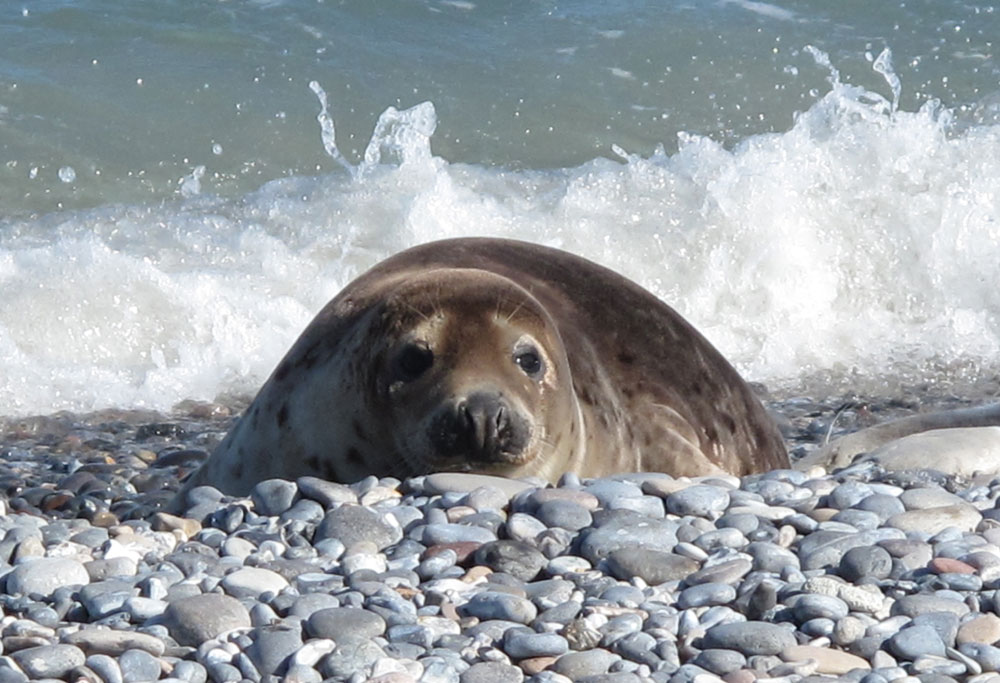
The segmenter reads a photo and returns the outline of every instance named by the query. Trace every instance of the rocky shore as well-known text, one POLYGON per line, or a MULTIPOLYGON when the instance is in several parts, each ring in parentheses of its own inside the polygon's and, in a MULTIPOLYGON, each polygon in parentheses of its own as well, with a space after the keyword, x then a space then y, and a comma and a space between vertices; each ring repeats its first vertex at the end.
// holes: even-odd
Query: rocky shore
MULTIPOLYGON (((1000 481, 961 479, 931 470, 890 473, 865 464, 837 472, 784 470, 751 477, 711 477, 690 481, 649 473, 583 481, 569 474, 555 486, 447 473, 401 481, 372 478, 347 486, 311 479, 263 482, 247 499, 230 499, 209 488, 194 489, 179 516, 163 512, 181 477, 202 460, 232 424, 232 408, 189 402, 170 416, 128 411, 0 420, 0 583, 0 680, 129 681, 668 681, 1000 681, 1000 509, 1000 481)), ((805 454, 829 436, 932 407, 958 407, 959 399, 917 397, 884 401, 784 399, 771 402, 795 457, 805 454)))

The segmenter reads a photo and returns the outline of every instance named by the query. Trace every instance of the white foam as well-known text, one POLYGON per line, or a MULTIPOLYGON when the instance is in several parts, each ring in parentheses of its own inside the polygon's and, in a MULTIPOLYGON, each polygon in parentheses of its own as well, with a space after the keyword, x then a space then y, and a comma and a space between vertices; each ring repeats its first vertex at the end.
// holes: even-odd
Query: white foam
POLYGON ((509 236, 566 248, 613 267, 647 286, 691 320, 751 379, 787 386, 817 374, 863 378, 995 371, 1000 344, 1000 223, 1000 125, 952 126, 950 112, 931 102, 916 112, 898 111, 880 94, 843 84, 833 74, 831 91, 797 119, 789 132, 751 137, 732 150, 699 135, 685 136, 676 155, 625 156, 624 164, 601 158, 574 169, 519 171, 451 163, 431 154, 430 137, 436 122, 431 105, 384 114, 361 168, 327 177, 278 180, 235 202, 194 195, 163 206, 114 207, 4 223, 0 232, 0 414, 26 414, 114 406, 168 409, 180 399, 254 392, 317 310, 360 271, 406 246, 444 237, 471 235, 509 236))

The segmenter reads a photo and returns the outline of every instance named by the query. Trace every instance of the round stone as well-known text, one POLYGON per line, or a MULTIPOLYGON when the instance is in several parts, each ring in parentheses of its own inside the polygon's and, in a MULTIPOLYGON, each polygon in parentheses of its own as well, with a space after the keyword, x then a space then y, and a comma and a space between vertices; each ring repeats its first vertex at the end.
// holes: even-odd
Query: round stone
POLYGON ((859 656, 827 647, 822 647, 803 645, 796 645, 785 649, 782 653, 782 658, 789 662, 795 662, 813 660, 816 664, 816 673, 823 675, 842 675, 855 670, 870 670, 871 666, 868 661, 859 656))
POLYGON ((651 586, 682 579, 699 569, 699 563, 693 559, 672 553, 643 547, 615 550, 608 555, 607 562, 610 571, 615 577, 627 581, 637 576, 651 586))
POLYGON ((736 588, 730 585, 721 583, 705 583, 686 588, 678 595, 677 604, 680 609, 719 605, 731 604, 736 598, 736 588))
POLYGON ((592 517, 590 510, 575 501, 555 499, 544 502, 538 506, 534 515, 544 524, 549 527, 557 527, 573 531, 577 531, 591 525, 592 517))
POLYGON ((462 672, 459 678, 460 683, 521 683, 524 679, 524 674, 520 668, 502 662, 479 662, 469 667, 466 671, 462 672))
POLYGON ((385 619, 377 614, 361 609, 339 607, 320 609, 309 616, 306 623, 306 630, 312 637, 330 639, 338 643, 350 641, 371 639, 384 634, 386 630, 386 624, 385 619))
POLYGON ((314 543, 330 538, 336 538, 348 548, 363 541, 372 542, 378 550, 382 550, 402 539, 402 531, 398 526, 390 522, 391 517, 386 517, 369 508, 357 505, 344 504, 328 513, 315 530, 314 543))
POLYGON ((889 644, 892 652, 901 659, 912 661, 923 655, 931 655, 941 657, 946 657, 945 646, 936 630, 928 625, 915 625, 904 629, 889 638, 889 644))
POLYGON ((468 616, 477 617, 482 620, 502 620, 525 624, 530 623, 537 615, 537 609, 531 601, 511 594, 493 591, 485 591, 475 595, 466 603, 459 608, 459 613, 468 616))
POLYGON ((86 657, 82 650, 75 646, 62 644, 26 648, 14 652, 10 655, 26 674, 33 679, 61 679, 74 668, 85 665, 86 657))
POLYGON ((693 664, 719 676, 725 676, 741 669, 746 666, 747 660, 745 656, 737 651, 726 649, 709 648, 703 650, 692 660, 693 664))
POLYGON ((795 601, 793 611, 797 620, 801 623, 812 619, 821 618, 836 620, 847 616, 849 612, 848 606, 839 597, 817 594, 806 594, 801 596, 795 601))
POLYGON ((796 644, 795 638, 792 631, 777 624, 753 621, 755 622, 740 622, 716 625, 708 629, 703 639, 704 648, 718 648, 735 650, 746 656, 761 655, 779 655, 783 650, 796 644))
POLYGON ((212 593, 181 598, 170 602, 163 615, 163 622, 174 639, 181 645, 197 646, 206 641, 233 629, 251 626, 249 611, 236 599, 226 595, 212 593))
POLYGON ((571 652, 563 655, 551 666, 552 670, 574 681, 587 677, 605 675, 613 664, 621 659, 620 656, 603 649, 597 648, 579 652, 571 652))
POLYGON ((526 628, 511 628, 504 633, 503 642, 503 649, 511 657, 515 659, 524 659, 536 657, 558 656, 566 653, 569 648, 566 638, 556 633, 538 633, 526 628))
POLYGON ((228 574, 222 579, 221 584, 227 594, 237 598, 255 598, 264 593, 278 593, 289 585, 287 580, 276 572, 258 567, 243 567, 228 574))
POLYGON ((719 486, 703 485, 693 485, 672 493, 666 497, 666 508, 669 513, 681 516, 688 515, 702 517, 716 516, 722 513, 729 506, 730 495, 728 490, 719 486))
POLYGON ((250 497, 256 510, 261 514, 267 516, 278 516, 288 510, 292 505, 298 493, 298 486, 293 482, 281 479, 269 479, 257 483, 250 492, 250 497))
POLYGON ((877 546, 870 547, 859 547, 848 550, 841 559, 838 570, 841 577, 849 581, 856 582, 867 577, 878 580, 888 577, 892 567, 892 559, 890 555, 884 548, 877 546))
POLYGON ((37 594, 49 596, 57 589, 69 586, 86 585, 90 583, 90 577, 84 565, 78 561, 70 558, 54 557, 40 557, 30 559, 18 564, 6 577, 6 592, 13 595, 24 595, 37 594))
POLYGON ((504 572, 526 582, 535 579, 548 560, 541 552, 524 542, 508 540, 501 540, 485 543, 474 553, 474 560, 477 564, 489 567, 495 571, 504 572))
POLYGON ((159 659, 145 650, 131 649, 124 652, 118 660, 124 683, 138 683, 146 681, 154 681, 159 679, 161 672, 161 664, 159 659))

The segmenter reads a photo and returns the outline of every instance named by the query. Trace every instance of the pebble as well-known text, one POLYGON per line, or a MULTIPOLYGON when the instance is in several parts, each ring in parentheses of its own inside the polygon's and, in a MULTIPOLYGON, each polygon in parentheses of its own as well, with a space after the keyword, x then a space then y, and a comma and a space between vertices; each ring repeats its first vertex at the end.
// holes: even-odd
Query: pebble
POLYGON ((781 656, 786 661, 793 662, 813 660, 816 664, 815 673, 823 675, 842 675, 855 670, 871 670, 871 664, 863 658, 847 652, 840 651, 827 647, 820 647, 808 645, 794 645, 782 651, 781 656))
MULTIPOLYGON (((145 426, 145 460, 126 447, 89 458, 86 443, 116 443, 117 433, 134 436, 142 425, 82 422, 97 436, 82 435, 69 455, 12 441, 13 456, 0 460, 0 477, 23 483, 0 516, 0 572, 6 591, 0 595, 0 681, 55 677, 106 681, 324 681, 570 681, 804 680, 830 676, 868 683, 901 679, 985 681, 1000 668, 1000 593, 999 484, 983 479, 971 487, 942 475, 916 475, 857 465, 837 473, 780 471, 753 477, 672 478, 660 475, 622 475, 593 481, 567 475, 559 487, 537 488, 536 483, 460 474, 429 475, 403 482, 372 477, 348 486, 311 479, 262 481, 247 498, 229 498, 207 486, 192 490, 188 507, 169 515, 159 509, 176 483, 176 428, 145 426), (96 503, 66 515, 67 492, 96 503), (67 475, 65 458, 80 460, 67 475)), ((222 426, 199 442, 177 445, 202 450, 226 429, 222 426)))
POLYGON ((699 568, 699 562, 684 556, 644 547, 611 551, 607 558, 607 565, 612 574, 623 581, 638 577, 651 586, 685 578, 699 568))
POLYGON ((705 648, 719 648, 735 650, 746 656, 761 655, 777 655, 787 648, 796 644, 793 631, 780 625, 764 622, 739 622, 717 625, 708 629, 703 639, 705 648))
POLYGON ((172 637, 180 644, 196 646, 221 634, 231 630, 250 626, 249 612, 237 599, 219 594, 206 594, 181 598, 170 602, 163 615, 163 622, 172 637))
POLYGON ((929 625, 913 625, 898 632, 889 639, 891 651, 896 656, 901 659, 912 661, 925 654, 942 657, 946 656, 945 645, 936 630, 929 625))
POLYGON ((71 558, 55 557, 38 557, 25 560, 17 565, 6 577, 6 592, 15 595, 24 595, 37 594, 49 596, 58 589, 64 587, 85 585, 90 583, 90 576, 83 564, 71 558))
POLYGON ((11 656, 23 672, 33 679, 55 679, 64 678, 73 668, 85 665, 86 658, 85 653, 76 646, 61 644, 55 644, 22 649, 12 653, 11 656))

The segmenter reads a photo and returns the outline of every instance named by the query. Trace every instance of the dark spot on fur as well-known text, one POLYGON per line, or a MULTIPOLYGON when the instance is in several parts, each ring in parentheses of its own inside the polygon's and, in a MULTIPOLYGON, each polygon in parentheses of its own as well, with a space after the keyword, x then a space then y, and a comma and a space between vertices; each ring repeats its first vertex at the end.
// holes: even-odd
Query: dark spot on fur
POLYGON ((355 435, 360 439, 364 441, 369 441, 369 438, 365 432, 359 420, 356 418, 352 420, 352 425, 355 435))
POLYGON ((635 356, 627 351, 620 351, 617 357, 619 361, 623 364, 630 365, 635 362, 635 356))
POLYGON ((624 398, 628 399, 632 399, 635 395, 635 391, 631 388, 627 386, 623 386, 621 391, 624 398))
POLYGON ((322 466, 324 478, 330 481, 339 481, 339 474, 333 461, 329 458, 328 458, 322 462, 322 466))
POLYGON ((283 403, 277 414, 277 424, 279 428, 283 428, 287 422, 288 418, 288 407, 287 403, 283 403))
POLYGON ((231 472, 232 476, 237 479, 241 478, 243 474, 243 464, 240 460, 233 465, 231 472))
POLYGON ((710 443, 715 443, 718 439, 718 434, 716 429, 712 426, 709 426, 704 429, 706 437, 710 443))
POLYGON ((305 463, 310 469, 318 473, 320 469, 320 461, 318 455, 314 454, 306 458, 305 463))
POLYGON ((323 341, 321 340, 305 351, 301 357, 297 365, 307 370, 312 369, 319 361, 322 355, 321 351, 324 345, 323 341))
POLYGON ((363 463, 363 458, 360 452, 356 448, 352 447, 347 450, 347 458, 351 463, 355 465, 359 465, 363 463))
POLYGON ((700 382, 696 382, 691 385, 690 389, 690 393, 695 396, 701 396, 704 392, 704 388, 700 382))
POLYGON ((255 430, 258 428, 259 416, 260 411, 259 406, 255 406, 251 413, 251 425, 255 430))
POLYGON ((723 422, 723 425, 727 431, 731 433, 735 433, 736 427, 735 421, 733 419, 728 413, 724 413, 720 416, 723 422))

